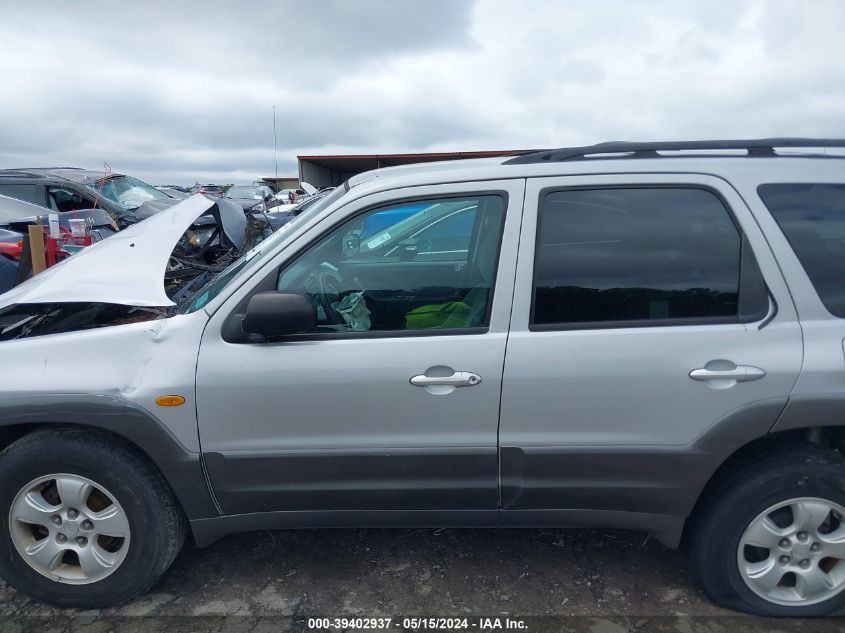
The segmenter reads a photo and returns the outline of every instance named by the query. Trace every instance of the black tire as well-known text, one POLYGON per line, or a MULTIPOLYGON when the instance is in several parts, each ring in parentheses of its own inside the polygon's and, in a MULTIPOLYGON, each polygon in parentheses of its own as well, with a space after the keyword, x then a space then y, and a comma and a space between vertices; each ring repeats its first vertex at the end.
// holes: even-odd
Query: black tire
POLYGON ((742 578, 737 562, 737 553, 741 537, 747 526, 765 510, 780 502, 799 497, 819 497, 845 506, 845 470, 841 456, 836 452, 810 445, 792 447, 780 445, 770 453, 759 455, 734 470, 710 491, 697 509, 690 526, 690 554, 692 571, 711 600, 724 607, 752 614, 783 617, 802 617, 823 616, 845 605, 845 590, 821 603, 804 606, 787 606, 768 601, 752 591, 742 578))
POLYGON ((0 575, 17 590, 37 600, 61 607, 99 608, 123 603, 149 590, 169 568, 182 546, 187 530, 187 523, 182 511, 161 474, 127 446, 102 433, 80 429, 51 429, 34 432, 21 438, 0 453, 0 575), (11 541, 9 515, 12 502, 26 484, 40 477, 59 473, 66 473, 85 477, 103 486, 113 494, 126 513, 131 532, 126 558, 112 574, 97 582, 85 585, 66 584, 53 581, 35 571, 23 560, 11 541))

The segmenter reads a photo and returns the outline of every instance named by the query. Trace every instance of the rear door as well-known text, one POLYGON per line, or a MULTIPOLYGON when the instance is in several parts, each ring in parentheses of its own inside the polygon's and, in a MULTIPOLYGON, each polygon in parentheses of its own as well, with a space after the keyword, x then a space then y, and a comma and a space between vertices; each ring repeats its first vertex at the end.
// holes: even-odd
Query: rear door
POLYGON ((656 174, 532 179, 528 181, 512 321, 505 367, 500 426, 502 503, 504 509, 589 509, 686 515, 701 484, 716 465, 713 455, 727 456, 732 448, 768 430, 782 409, 801 369, 802 338, 792 301, 766 241, 741 198, 721 179, 699 175, 656 174))

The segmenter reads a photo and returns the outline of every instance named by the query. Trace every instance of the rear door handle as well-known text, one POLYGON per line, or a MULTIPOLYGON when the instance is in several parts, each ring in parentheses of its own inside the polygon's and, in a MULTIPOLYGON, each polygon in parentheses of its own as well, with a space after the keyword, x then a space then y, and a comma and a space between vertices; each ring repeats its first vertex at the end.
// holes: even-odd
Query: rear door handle
POLYGON ((762 369, 757 367, 740 365, 730 369, 713 369, 701 368, 692 370, 689 374, 690 378, 697 381, 719 381, 748 382, 758 380, 766 376, 766 372, 762 369))
POLYGON ((440 386, 465 387, 470 387, 480 384, 482 380, 481 376, 472 372, 461 371, 455 372, 450 376, 440 377, 427 376, 423 374, 412 377, 410 381, 412 385, 421 387, 440 386))

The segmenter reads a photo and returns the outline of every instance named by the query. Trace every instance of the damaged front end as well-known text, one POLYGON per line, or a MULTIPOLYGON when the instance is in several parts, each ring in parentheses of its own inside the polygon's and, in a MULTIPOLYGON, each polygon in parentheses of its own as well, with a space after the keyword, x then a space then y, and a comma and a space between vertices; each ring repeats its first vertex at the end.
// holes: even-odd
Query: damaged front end
POLYGON ((0 341, 4 341, 59 333, 74 332, 109 326, 149 321, 168 316, 168 308, 143 308, 114 304, 81 302, 76 303, 28 304, 17 304, 0 310, 0 341))
POLYGON ((272 233, 271 223, 261 214, 244 214, 242 208, 226 200, 217 200, 210 214, 200 217, 180 239, 173 251, 164 278, 165 291, 170 299, 177 304, 207 283, 241 256, 272 233))
POLYGON ((202 196, 195 196, 124 230, 45 271, 0 296, 0 341, 149 321, 172 316, 182 301, 208 282, 272 232, 269 223, 253 215, 245 215, 238 205, 202 196))

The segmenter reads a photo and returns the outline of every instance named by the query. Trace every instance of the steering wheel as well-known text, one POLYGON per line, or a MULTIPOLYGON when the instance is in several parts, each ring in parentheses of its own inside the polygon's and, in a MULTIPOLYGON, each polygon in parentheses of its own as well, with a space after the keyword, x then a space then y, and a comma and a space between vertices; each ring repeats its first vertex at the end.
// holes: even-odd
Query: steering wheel
POLYGON ((335 325, 345 325, 346 322, 342 315, 331 305, 340 300, 341 289, 343 286, 343 278, 335 268, 324 262, 320 267, 316 275, 316 279, 318 288, 317 298, 324 311, 326 317, 330 324, 335 325))

